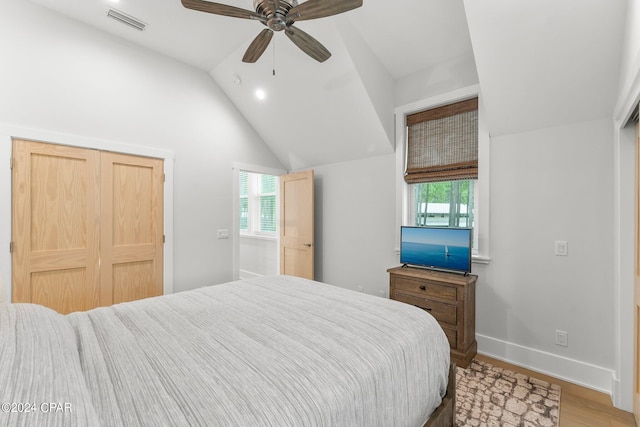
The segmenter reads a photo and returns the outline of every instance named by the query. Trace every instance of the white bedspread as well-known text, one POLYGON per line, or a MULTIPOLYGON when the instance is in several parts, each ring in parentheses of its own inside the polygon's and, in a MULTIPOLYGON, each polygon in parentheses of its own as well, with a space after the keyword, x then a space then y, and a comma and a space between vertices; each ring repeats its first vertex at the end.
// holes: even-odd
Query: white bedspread
MULTIPOLYGON (((70 358, 80 366, 91 405, 82 404, 84 423, 75 425, 130 426, 382 426, 386 427, 421 426, 445 393, 449 363, 449 346, 443 331, 429 314, 412 306, 298 278, 279 276, 235 282, 63 316, 75 334, 77 353, 70 358)), ((2 341, 0 354, 0 397, 4 402, 18 397, 10 391, 25 388, 4 378, 7 366, 19 369, 20 363, 31 364, 35 362, 12 360, 2 341)), ((0 425, 37 425, 24 423, 27 414, 0 414, 0 425)), ((41 415, 41 421, 60 420, 62 415, 41 415)), ((5 335, 5 317, 0 317, 0 339, 5 335)), ((21 390, 20 399, 30 399, 29 391, 21 390)), ((64 334, 63 340, 75 340, 64 334)))

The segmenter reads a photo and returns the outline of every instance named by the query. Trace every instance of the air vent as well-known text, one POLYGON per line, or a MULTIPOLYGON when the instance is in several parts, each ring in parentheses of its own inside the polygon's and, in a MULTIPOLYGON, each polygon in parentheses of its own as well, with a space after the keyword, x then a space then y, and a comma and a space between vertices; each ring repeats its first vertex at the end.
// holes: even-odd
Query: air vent
POLYGON ((107 16, 129 26, 138 30, 142 31, 146 28, 146 24, 139 20, 133 17, 122 12, 118 11, 114 9, 110 9, 107 14, 107 16))

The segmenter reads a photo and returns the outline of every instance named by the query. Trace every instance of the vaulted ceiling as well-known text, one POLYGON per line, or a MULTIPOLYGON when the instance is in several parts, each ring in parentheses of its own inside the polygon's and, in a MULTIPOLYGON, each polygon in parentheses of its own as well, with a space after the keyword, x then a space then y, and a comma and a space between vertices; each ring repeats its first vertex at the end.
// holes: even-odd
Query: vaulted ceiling
MULTIPOLYGON (((295 23, 322 43, 332 52, 332 58, 320 64, 299 51, 282 33, 277 33, 268 49, 256 64, 246 64, 240 61, 249 44, 263 27, 259 22, 220 16, 185 9, 178 0, 30 0, 104 31, 208 72, 288 169, 298 169, 394 152, 394 107, 412 97, 411 82, 428 82, 435 72, 452 75, 451 82, 460 70, 450 64, 461 64, 481 87, 491 134, 501 134, 611 116, 617 94, 621 50, 627 0, 521 0, 395 0, 391 3, 379 0, 365 0, 362 7, 338 16, 295 23), (132 16, 147 24, 144 31, 138 31, 106 17, 110 7, 132 16), (264 100, 256 97, 257 89, 263 90, 264 100), (406 95, 398 97, 399 87, 406 95)), ((457 88, 444 86, 415 90, 415 98, 457 88)), ((252 0, 218 0, 222 3, 253 10, 252 0)))

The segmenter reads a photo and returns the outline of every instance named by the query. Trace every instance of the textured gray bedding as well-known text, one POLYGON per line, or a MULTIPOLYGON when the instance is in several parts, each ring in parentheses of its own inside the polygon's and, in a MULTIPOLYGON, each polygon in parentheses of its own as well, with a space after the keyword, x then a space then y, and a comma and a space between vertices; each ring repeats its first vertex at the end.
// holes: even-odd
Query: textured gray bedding
POLYGON ((412 306, 294 277, 280 276, 235 282, 63 316, 39 306, 18 303, 0 306, 0 402, 4 402, 0 418, 1 426, 295 426, 422 426, 445 393, 449 363, 449 345, 442 330, 430 315, 412 306), (4 403, 22 403, 6 410, 4 403), (34 410, 24 411, 27 402, 34 410))

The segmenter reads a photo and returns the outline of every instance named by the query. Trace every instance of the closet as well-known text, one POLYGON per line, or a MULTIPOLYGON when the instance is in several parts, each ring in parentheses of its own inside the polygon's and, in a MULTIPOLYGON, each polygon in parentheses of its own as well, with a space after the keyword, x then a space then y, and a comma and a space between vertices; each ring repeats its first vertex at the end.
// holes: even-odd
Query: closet
POLYGON ((45 305, 63 314, 163 294, 163 160, 68 146, 14 139, 12 161, 12 302, 27 302, 45 305))

